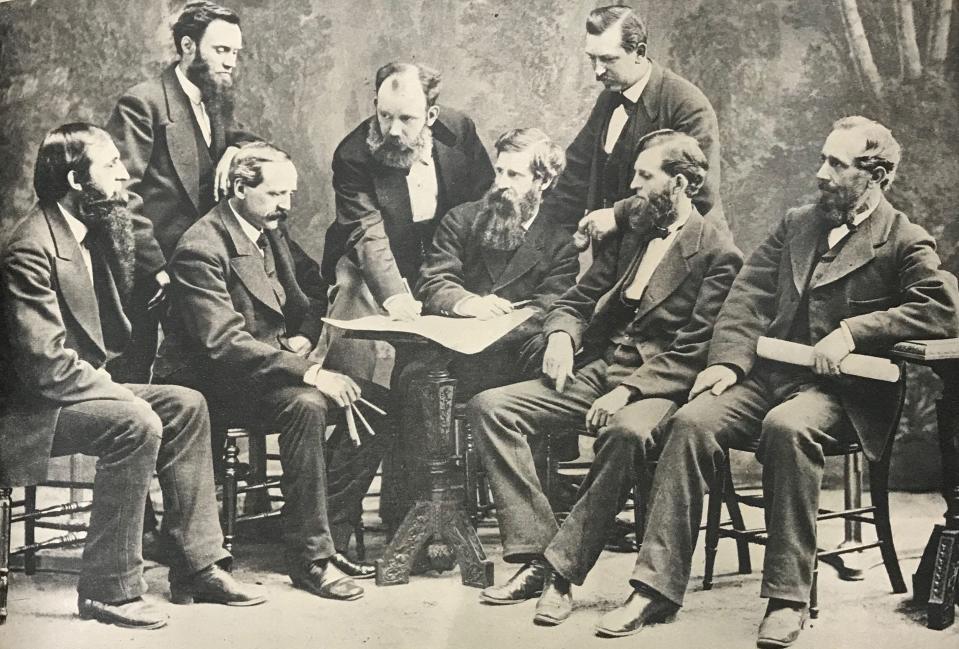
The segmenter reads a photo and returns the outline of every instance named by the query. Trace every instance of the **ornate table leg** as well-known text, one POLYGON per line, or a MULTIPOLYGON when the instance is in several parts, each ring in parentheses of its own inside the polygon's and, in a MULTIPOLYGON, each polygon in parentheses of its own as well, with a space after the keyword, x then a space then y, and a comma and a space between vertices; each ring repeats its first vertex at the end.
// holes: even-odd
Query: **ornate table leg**
POLYGON ((453 492, 450 479, 450 438, 453 416, 453 402, 456 382, 446 370, 447 357, 441 355, 435 362, 424 382, 414 386, 415 400, 407 407, 417 407, 422 415, 421 420, 426 430, 428 459, 431 487, 429 500, 418 500, 407 514, 385 551, 383 557, 376 562, 376 584, 382 586, 408 583, 411 567, 421 553, 426 551, 431 568, 442 570, 452 568, 452 558, 460 565, 462 584, 482 588, 493 584, 493 564, 486 557, 480 542, 464 511, 462 504, 453 492))
POLYGON ((943 495, 947 504, 944 526, 936 525, 924 552, 917 571, 913 577, 914 601, 927 606, 927 628, 940 630, 951 626, 955 619, 957 576, 959 572, 959 398, 959 366, 954 363, 944 363, 934 368, 944 383, 943 395, 937 405, 940 447, 943 466, 943 495))
POLYGON ((12 505, 11 500, 12 489, 8 487, 0 487, 0 625, 5 623, 7 616, 7 599, 9 583, 9 548, 10 544, 11 512, 12 505))

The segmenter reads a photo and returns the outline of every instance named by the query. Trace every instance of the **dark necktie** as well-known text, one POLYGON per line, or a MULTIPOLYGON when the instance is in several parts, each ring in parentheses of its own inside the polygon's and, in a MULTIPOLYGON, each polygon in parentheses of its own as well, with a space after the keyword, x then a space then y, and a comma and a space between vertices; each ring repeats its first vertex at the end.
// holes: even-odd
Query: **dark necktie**
POLYGON ((615 96, 615 104, 624 108, 629 118, 633 117, 635 115, 638 103, 631 100, 621 93, 617 93, 615 96))
POLYGON ((272 245, 270 240, 265 231, 262 231, 257 239, 257 244, 263 254, 264 269, 281 307, 285 305, 286 297, 286 292, 276 272, 276 262, 272 245))

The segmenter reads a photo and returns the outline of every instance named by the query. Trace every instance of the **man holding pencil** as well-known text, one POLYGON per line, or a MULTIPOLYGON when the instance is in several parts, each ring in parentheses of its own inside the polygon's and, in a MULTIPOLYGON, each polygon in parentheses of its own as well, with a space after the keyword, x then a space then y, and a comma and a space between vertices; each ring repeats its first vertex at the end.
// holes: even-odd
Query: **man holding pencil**
POLYGON ((878 354, 901 340, 955 337, 958 332, 956 278, 941 270, 933 239, 886 200, 884 192, 894 180, 900 160, 900 146, 886 127, 862 116, 837 120, 823 147, 818 174, 819 202, 789 211, 749 258, 732 287, 714 328, 707 367, 696 378, 688 402, 665 425, 666 440, 655 476, 645 535, 630 582, 633 590, 625 603, 602 618, 597 629, 602 636, 626 636, 675 615, 683 601, 702 515, 703 495, 726 448, 757 446, 757 457, 763 465, 763 489, 768 540, 765 549, 761 596, 769 600, 756 640, 760 648, 785 647, 796 641, 805 620, 816 557, 816 522, 825 450, 840 442, 859 441, 870 460, 881 455, 899 384, 841 376, 840 365, 849 354, 878 354), (757 344, 763 336, 812 347, 813 362, 811 368, 758 358, 757 344))
MULTIPOLYGON (((290 238, 284 224, 297 184, 297 171, 287 154, 269 144, 258 142, 243 146, 236 154, 229 169, 230 195, 183 234, 168 265, 172 277, 171 308, 156 366, 159 381, 192 387, 206 395, 215 429, 241 424, 262 433, 279 432, 284 497, 283 530, 289 572, 294 585, 324 598, 357 600, 364 592, 350 577, 372 577, 373 567, 352 562, 336 549, 346 550, 353 525, 362 512, 361 502, 379 463, 382 443, 373 435, 368 421, 381 422, 362 400, 360 383, 345 375, 329 372, 305 357, 318 339, 326 309, 326 286, 319 278, 318 267, 290 238), (341 443, 324 450, 324 435, 331 412, 346 412, 353 444, 339 436, 341 443)), ((362 393, 373 398, 376 386, 363 385, 362 393)))

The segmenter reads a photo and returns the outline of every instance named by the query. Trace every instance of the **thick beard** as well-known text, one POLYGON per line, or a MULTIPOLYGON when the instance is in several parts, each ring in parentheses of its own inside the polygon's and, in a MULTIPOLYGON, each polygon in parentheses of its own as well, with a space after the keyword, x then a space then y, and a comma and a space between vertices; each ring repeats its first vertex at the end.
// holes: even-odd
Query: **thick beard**
POLYGON ((678 217, 678 212, 675 205, 671 199, 668 191, 652 192, 648 199, 635 195, 629 198, 626 208, 630 227, 633 231, 640 233, 646 232, 654 228, 666 228, 674 223, 678 217))
POLYGON ((107 262, 115 279, 122 303, 126 304, 132 293, 135 276, 136 251, 132 215, 126 206, 126 201, 121 195, 109 196, 90 182, 83 184, 81 195, 79 199, 77 218, 87 226, 91 234, 107 255, 107 262))
POLYGON ((235 101, 234 81, 232 75, 221 80, 212 74, 208 63, 198 51, 196 57, 189 65, 186 74, 187 78, 200 89, 206 111, 214 128, 218 128, 225 124, 231 124, 233 120, 235 101))
POLYGON ((489 189, 484 197, 481 218, 484 224, 480 232, 481 242, 484 247, 500 251, 514 251, 524 242, 526 232, 522 225, 537 214, 541 203, 541 194, 537 189, 532 189, 521 196, 516 197, 511 190, 495 188, 489 189))
POLYGON ((430 126, 425 126, 413 142, 407 142, 403 137, 384 136, 380 128, 377 118, 373 116, 369 121, 368 133, 366 143, 373 158, 383 165, 394 168, 405 169, 410 169, 415 161, 428 159, 432 154, 433 141, 430 126))
POLYGON ((821 222, 831 228, 837 227, 843 224, 853 225, 856 214, 855 207, 865 190, 865 186, 860 190, 854 187, 841 186, 829 192, 827 185, 820 183, 820 193, 817 205, 816 213, 821 222))

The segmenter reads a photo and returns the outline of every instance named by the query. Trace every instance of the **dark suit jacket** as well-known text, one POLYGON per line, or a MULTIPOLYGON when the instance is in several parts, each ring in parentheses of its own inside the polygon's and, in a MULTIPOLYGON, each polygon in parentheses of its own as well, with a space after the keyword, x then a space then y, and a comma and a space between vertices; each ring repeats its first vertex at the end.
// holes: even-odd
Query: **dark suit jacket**
POLYGON ((637 389, 644 398, 658 397, 684 402, 696 376, 705 366, 710 337, 722 304, 742 263, 742 255, 726 231, 718 227, 714 217, 704 218, 694 211, 652 275, 635 312, 622 306, 621 295, 627 278, 631 277, 645 247, 645 237, 631 230, 619 231, 600 244, 595 261, 578 283, 553 305, 544 324, 545 335, 561 331, 569 334, 576 348, 584 348, 578 365, 603 355, 616 328, 636 318, 639 335, 633 341, 643 362, 623 384, 637 389))
POLYGON ((480 198, 492 182, 493 169, 470 117, 442 106, 439 118, 432 127, 434 142, 433 156, 438 176, 437 217, 432 224, 413 224, 405 170, 387 167, 374 161, 366 143, 370 120, 365 120, 340 143, 334 154, 332 166, 336 206, 336 219, 327 232, 323 260, 323 274, 329 283, 334 283, 336 264, 344 254, 351 254, 375 299, 380 303, 390 296, 404 291, 402 276, 415 283, 422 259, 422 250, 428 243, 439 217, 457 205, 480 198), (421 247, 421 228, 431 229, 421 247))
MULTIPOLYGON (((815 344, 845 321, 855 342, 857 353, 882 353, 899 340, 949 338, 959 334, 956 311, 958 297, 955 277, 941 270, 934 240, 921 228, 883 199, 872 215, 847 237, 833 262, 818 265, 809 283, 809 339, 815 344)), ((758 337, 786 338, 792 327, 823 228, 811 205, 791 210, 750 257, 731 290, 716 326, 709 355, 709 364, 725 364, 735 368, 744 376, 750 373, 757 361, 756 348, 758 337)), ((862 379, 845 378, 834 384, 870 460, 880 457, 900 385, 862 379)))
POLYGON ((165 324, 166 337, 160 348, 155 373, 164 380, 185 369, 199 380, 231 381, 241 378, 246 384, 266 388, 302 384, 303 375, 313 363, 285 348, 286 338, 303 334, 316 344, 326 311, 326 285, 321 282, 317 266, 288 235, 284 227, 269 233, 279 278, 287 268, 286 299, 282 308, 267 274, 259 249, 242 231, 227 201, 223 201, 184 233, 169 263, 172 281, 170 318, 165 324))
POLYGON ((540 333, 545 312, 554 301, 574 284, 578 268, 578 256, 570 235, 565 231, 555 227, 542 213, 533 221, 522 244, 513 254, 505 268, 499 270, 490 259, 491 251, 480 244, 481 229, 484 223, 478 218, 482 200, 454 207, 441 221, 422 266, 415 294, 424 304, 424 312, 454 317, 453 305, 472 294, 483 296, 493 294, 513 302, 531 299, 535 315, 507 335, 497 346, 517 348, 540 333))
POLYGON ((15 485, 34 484, 44 478, 61 407, 92 400, 132 401, 136 397, 126 388, 112 381, 108 374, 97 370, 126 344, 130 330, 111 274, 108 294, 100 296, 100 309, 79 245, 56 204, 35 207, 13 230, 6 244, 0 266, 3 320, 0 335, 0 484, 15 485), (104 341, 103 330, 118 332, 118 340, 104 341), (112 321, 101 324, 101 312, 112 321))
POLYGON ((696 86, 653 61, 649 81, 639 99, 636 117, 629 132, 621 135, 616 148, 627 147, 623 159, 630 162, 617 168, 611 164, 609 171, 616 174, 616 196, 604 196, 604 147, 607 123, 618 104, 617 93, 605 90, 600 94, 583 128, 566 150, 567 166, 553 190, 544 200, 543 211, 565 227, 574 229, 585 212, 613 206, 614 202, 631 195, 630 185, 633 175, 632 163, 635 159, 637 142, 647 133, 666 128, 683 132, 695 137, 708 159, 710 170, 704 186, 693 201, 701 214, 708 214, 724 222, 720 198, 720 143, 717 117, 707 98, 696 86))
MULTIPOLYGON (((200 149, 195 134, 195 121, 189 100, 176 77, 174 64, 166 69, 160 77, 136 85, 119 98, 106 127, 116 143, 131 178, 127 188, 132 193, 130 207, 134 214, 146 218, 136 221, 138 268, 142 273, 152 275, 162 269, 182 234, 202 215, 200 191, 200 156, 208 154, 200 149)), ((240 129, 237 124, 230 124, 223 133, 215 131, 212 152, 214 167, 228 146, 256 140, 255 136, 240 129)))

